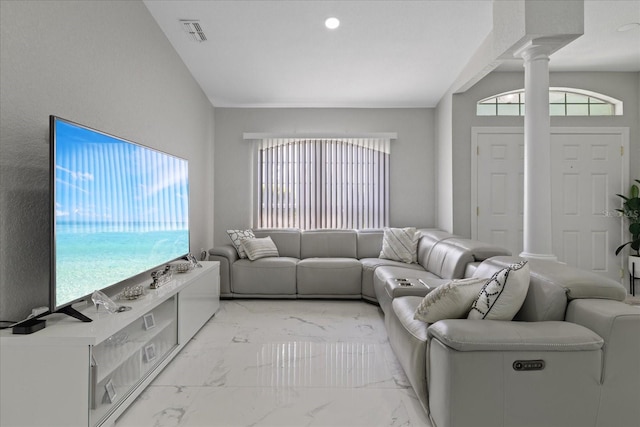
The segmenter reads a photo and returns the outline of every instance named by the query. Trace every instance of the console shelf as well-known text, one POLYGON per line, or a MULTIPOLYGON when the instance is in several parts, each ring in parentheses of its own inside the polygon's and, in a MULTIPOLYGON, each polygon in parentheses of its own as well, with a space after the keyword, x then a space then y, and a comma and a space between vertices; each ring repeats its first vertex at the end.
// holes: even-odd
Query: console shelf
POLYGON ((203 268, 197 268, 188 273, 174 274, 172 281, 157 290, 148 289, 149 280, 145 281, 146 295, 138 300, 119 302, 133 308, 129 311, 114 314, 95 310, 94 306, 74 307, 94 321, 86 323, 58 314, 47 317, 47 328, 30 335, 12 335, 10 331, 0 332, 0 425, 23 426, 43 425, 52 426, 94 426, 111 425, 219 308, 219 262, 203 262, 203 268))

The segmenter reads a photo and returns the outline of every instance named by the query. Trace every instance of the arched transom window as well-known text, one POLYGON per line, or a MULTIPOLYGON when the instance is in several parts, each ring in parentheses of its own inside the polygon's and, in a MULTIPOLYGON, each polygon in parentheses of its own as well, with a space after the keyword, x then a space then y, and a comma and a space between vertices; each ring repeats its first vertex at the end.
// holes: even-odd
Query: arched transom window
MULTIPOLYGON (((607 116, 622 115, 623 102, 616 99, 602 94, 580 89, 568 88, 549 88, 549 111, 551 116, 607 116)), ((524 89, 507 92, 483 99, 477 103, 476 115, 481 116, 524 116, 526 103, 524 89)))

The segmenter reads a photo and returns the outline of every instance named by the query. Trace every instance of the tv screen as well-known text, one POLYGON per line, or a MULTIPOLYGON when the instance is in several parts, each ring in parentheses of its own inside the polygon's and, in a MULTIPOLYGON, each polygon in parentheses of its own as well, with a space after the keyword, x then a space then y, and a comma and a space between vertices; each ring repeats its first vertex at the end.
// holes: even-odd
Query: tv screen
POLYGON ((189 253, 189 197, 188 164, 185 160, 51 115, 50 124, 51 135, 52 239, 51 311, 55 311, 87 297, 95 290, 104 289, 184 256, 189 253))

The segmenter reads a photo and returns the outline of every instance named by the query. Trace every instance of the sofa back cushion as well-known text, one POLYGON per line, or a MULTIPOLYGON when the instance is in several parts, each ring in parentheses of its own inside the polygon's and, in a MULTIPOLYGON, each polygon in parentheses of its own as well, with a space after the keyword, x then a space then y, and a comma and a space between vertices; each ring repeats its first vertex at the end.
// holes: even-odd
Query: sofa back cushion
POLYGON ((562 287, 565 291, 568 300, 587 298, 608 299, 622 301, 626 298, 626 290, 620 283, 592 272, 576 268, 568 265, 550 261, 532 260, 530 264, 532 269, 532 276, 534 275, 540 280, 544 280, 562 287))
POLYGON ((384 234, 384 230, 380 229, 369 229, 365 230, 357 230, 357 259, 370 258, 378 258, 382 247, 382 243, 384 234))
POLYGON ((453 234, 437 229, 419 229, 420 237, 421 235, 418 245, 418 263, 426 268, 429 257, 434 246, 441 241, 455 237, 453 234))
POLYGON ((300 238, 301 232, 297 229, 253 229, 256 238, 271 237, 277 248, 280 257, 285 257, 300 258, 300 238))
MULTIPOLYGON (((448 240, 443 240, 433 245, 428 256, 424 256, 418 260, 426 270, 444 279, 459 279, 464 277, 467 264, 474 261, 472 253, 465 249, 455 245, 447 244, 448 240)), ((424 236, 421 241, 425 239, 424 236)))
POLYGON ((475 240, 455 237, 446 240, 448 244, 455 245, 468 250, 471 252, 476 262, 482 261, 495 256, 510 256, 513 254, 507 249, 499 246, 475 240))
POLYGON ((357 234, 355 230, 306 230, 301 232, 300 249, 300 259, 317 257, 324 258, 337 258, 341 257, 352 258, 357 258, 357 234))

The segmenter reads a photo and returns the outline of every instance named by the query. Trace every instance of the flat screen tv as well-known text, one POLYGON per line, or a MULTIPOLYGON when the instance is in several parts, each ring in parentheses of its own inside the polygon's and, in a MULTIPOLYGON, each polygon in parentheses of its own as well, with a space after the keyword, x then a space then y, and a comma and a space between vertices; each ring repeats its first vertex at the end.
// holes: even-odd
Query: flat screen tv
POLYGON ((96 290, 103 290, 189 254, 189 197, 188 164, 186 160, 141 145, 52 115, 50 121, 51 197, 52 207, 50 312, 64 312, 83 321, 92 321, 71 307, 73 303, 86 299, 96 290))

